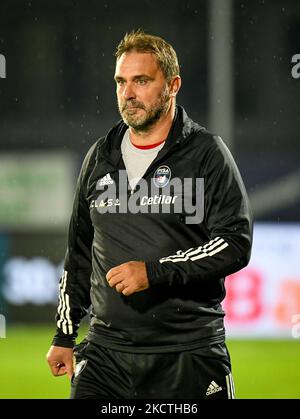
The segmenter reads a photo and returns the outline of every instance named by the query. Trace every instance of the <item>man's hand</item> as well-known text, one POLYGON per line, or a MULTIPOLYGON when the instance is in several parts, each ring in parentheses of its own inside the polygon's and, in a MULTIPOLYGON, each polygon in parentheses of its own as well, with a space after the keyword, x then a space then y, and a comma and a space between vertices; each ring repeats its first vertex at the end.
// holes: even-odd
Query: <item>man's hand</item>
POLYGON ((73 365, 73 348, 68 348, 56 346, 51 346, 48 352, 46 357, 52 373, 55 376, 61 376, 67 374, 70 379, 72 378, 74 368, 73 365))
POLYGON ((136 292, 139 292, 149 288, 149 285, 145 263, 145 262, 131 261, 120 265, 109 270, 106 277, 110 286, 115 288, 117 292, 121 293, 126 296, 128 296, 136 292))

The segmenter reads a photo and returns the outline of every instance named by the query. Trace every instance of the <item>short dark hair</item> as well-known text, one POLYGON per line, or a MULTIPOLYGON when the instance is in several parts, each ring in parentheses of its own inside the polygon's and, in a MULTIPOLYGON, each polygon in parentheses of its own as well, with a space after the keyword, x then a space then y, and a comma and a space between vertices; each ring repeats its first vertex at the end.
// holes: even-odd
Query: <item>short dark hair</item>
POLYGON ((179 75, 179 67, 177 55, 172 46, 160 37, 145 33, 142 29, 134 30, 126 34, 117 47, 115 54, 117 61, 123 53, 134 51, 145 53, 152 53, 157 57, 158 64, 164 75, 167 81, 171 80, 175 76, 179 75))

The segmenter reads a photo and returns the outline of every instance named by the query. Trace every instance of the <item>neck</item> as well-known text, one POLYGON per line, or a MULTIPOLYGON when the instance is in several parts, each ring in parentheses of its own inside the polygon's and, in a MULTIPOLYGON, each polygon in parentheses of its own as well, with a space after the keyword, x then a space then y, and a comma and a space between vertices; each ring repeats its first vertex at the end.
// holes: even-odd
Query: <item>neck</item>
POLYGON ((174 105, 169 108, 168 112, 153 125, 147 132, 143 132, 137 131, 130 127, 130 137, 133 144, 139 146, 145 146, 157 143, 162 141, 166 139, 172 125, 175 114, 175 107, 174 105))

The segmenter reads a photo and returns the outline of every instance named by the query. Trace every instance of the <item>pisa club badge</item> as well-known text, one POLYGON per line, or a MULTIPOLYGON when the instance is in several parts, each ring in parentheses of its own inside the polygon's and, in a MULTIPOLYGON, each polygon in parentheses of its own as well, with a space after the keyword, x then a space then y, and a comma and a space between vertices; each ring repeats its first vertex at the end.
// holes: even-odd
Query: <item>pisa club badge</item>
POLYGON ((167 166, 160 166, 155 172, 153 180, 156 187, 161 188, 165 187, 169 182, 171 177, 171 169, 167 166))

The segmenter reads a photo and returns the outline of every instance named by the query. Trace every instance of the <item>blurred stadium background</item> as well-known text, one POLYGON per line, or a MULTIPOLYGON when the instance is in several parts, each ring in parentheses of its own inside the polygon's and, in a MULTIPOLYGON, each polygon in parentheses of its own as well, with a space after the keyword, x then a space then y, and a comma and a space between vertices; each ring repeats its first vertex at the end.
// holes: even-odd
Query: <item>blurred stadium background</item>
MULTIPOLYGON (((0 398, 67 398, 70 391, 67 378, 53 378, 49 373, 45 358, 53 333, 58 280, 61 272, 74 187, 81 162, 90 145, 118 119, 113 78, 115 47, 126 31, 139 27, 166 38, 178 51, 183 85, 178 100, 193 118, 211 130, 221 135, 230 148, 238 164, 249 193, 255 217, 254 253, 248 267, 227 279, 227 295, 224 305, 227 313, 228 345, 231 352, 237 398, 300 398, 300 270, 299 266, 300 232, 300 140, 300 82, 293 58, 300 50, 300 4, 298 0, 182 0, 100 1, 15 1, 2 0, 0 6, 0 312, 0 398)), ((84 323, 81 335, 87 330, 84 323)))

